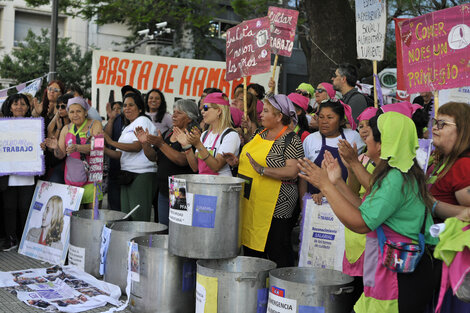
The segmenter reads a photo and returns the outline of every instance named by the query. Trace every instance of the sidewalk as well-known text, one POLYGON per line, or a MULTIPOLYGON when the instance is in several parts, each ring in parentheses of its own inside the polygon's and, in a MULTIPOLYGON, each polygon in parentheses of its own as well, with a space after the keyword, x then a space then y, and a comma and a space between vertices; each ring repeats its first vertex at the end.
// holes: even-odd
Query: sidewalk
MULTIPOLYGON (((44 268, 51 266, 48 263, 33 259, 23 255, 19 254, 15 251, 10 251, 8 252, 0 252, 0 271, 10 271, 21 270, 31 268, 44 268)), ((2 288, 0 288, 0 312, 18 313, 27 312, 45 312, 45 311, 31 307, 18 300, 17 297, 7 292, 2 288)), ((104 312, 115 306, 109 305, 98 309, 86 311, 87 312, 104 312)), ((121 312, 125 313, 132 312, 127 308, 121 312)), ((126 298, 121 296, 121 300, 126 298)))

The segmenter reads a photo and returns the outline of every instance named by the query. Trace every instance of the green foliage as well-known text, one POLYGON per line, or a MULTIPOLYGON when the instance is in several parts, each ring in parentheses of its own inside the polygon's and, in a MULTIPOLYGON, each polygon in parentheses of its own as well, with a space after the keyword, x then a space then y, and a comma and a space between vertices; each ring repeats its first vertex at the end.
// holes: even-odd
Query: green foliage
MULTIPOLYGON (((14 49, 10 55, 5 55, 0 61, 0 76, 2 77, 15 79, 18 84, 44 75, 49 72, 49 64, 50 36, 47 29, 42 29, 41 35, 36 35, 30 30, 24 42, 20 43, 17 48, 14 49)), ((91 67, 92 55, 91 51, 82 54, 80 48, 76 45, 70 42, 70 38, 59 38, 57 44, 56 66, 57 72, 57 79, 63 81, 66 86, 73 84, 78 84, 84 91, 86 96, 90 96, 91 80, 91 67)))

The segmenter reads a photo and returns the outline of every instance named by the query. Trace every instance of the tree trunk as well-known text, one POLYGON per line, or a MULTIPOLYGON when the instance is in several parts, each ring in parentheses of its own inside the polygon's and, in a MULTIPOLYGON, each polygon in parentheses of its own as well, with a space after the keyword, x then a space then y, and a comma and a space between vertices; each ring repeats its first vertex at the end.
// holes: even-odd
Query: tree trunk
POLYGON ((321 82, 330 82, 333 74, 338 64, 346 62, 358 66, 356 47, 355 13, 351 7, 348 0, 330 0, 326 1, 314 0, 299 0, 300 12, 304 12, 305 23, 300 27, 299 37, 303 50, 306 56, 308 69, 309 82, 315 86, 321 82))

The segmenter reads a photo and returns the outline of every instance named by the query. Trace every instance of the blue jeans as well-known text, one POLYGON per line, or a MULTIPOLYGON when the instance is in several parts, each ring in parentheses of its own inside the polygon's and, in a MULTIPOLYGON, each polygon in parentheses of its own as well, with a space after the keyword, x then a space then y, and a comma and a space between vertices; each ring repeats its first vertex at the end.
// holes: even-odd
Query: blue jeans
POLYGON ((162 193, 158 193, 158 219, 159 223, 164 224, 168 226, 169 224, 169 198, 162 194, 162 193))

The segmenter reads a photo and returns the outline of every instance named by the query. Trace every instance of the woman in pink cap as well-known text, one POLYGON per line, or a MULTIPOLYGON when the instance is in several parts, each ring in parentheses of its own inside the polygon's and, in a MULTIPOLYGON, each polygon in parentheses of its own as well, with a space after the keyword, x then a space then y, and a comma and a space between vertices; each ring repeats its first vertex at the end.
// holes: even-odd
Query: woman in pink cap
POLYGON ((298 93, 292 93, 288 95, 288 97, 294 105, 296 111, 297 117, 297 121, 298 119, 297 125, 293 125, 294 132, 300 137, 302 142, 304 141, 306 137, 310 134, 308 121, 306 115, 306 113, 310 99, 309 98, 298 93))
POLYGON ((185 133, 176 128, 175 131, 177 138, 186 154, 186 157, 192 170, 201 174, 228 176, 233 176, 230 167, 226 162, 223 156, 223 153, 239 154, 240 140, 238 134, 231 126, 231 122, 230 105, 225 94, 218 92, 208 94, 205 98, 202 112, 203 118, 203 122, 210 127, 201 134, 199 129, 195 128, 189 133, 186 129, 185 133), (190 148, 195 147, 196 151, 190 148))
POLYGON ((318 130, 318 117, 317 112, 321 103, 325 102, 332 99, 335 99, 336 95, 336 93, 334 89, 332 84, 324 82, 318 84, 317 88, 315 91, 314 97, 316 105, 315 111, 309 115, 312 117, 309 121, 310 128, 315 131, 318 130))

